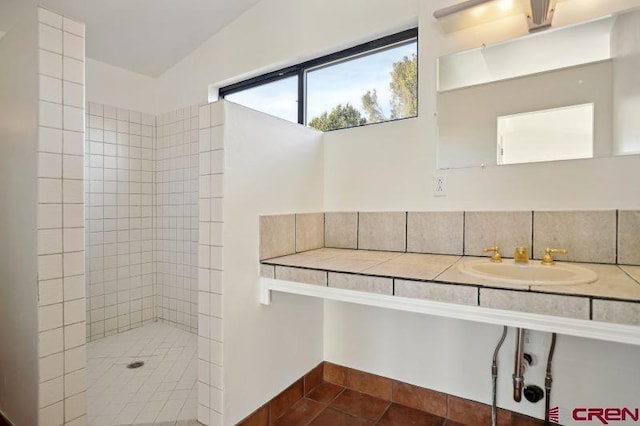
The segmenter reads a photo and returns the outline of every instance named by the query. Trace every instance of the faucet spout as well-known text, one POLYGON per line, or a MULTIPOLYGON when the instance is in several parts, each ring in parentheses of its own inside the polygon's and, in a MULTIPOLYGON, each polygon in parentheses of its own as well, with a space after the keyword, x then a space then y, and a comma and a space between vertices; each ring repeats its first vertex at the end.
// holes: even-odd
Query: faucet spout
POLYGON ((513 397, 516 402, 520 402, 522 398, 522 392, 524 385, 524 336, 525 330, 519 327, 516 331, 516 344, 515 365, 513 377, 513 397))
POLYGON ((514 255, 514 262, 519 263, 528 263, 529 259, 529 253, 528 248, 523 246, 520 246, 515 248, 514 255))

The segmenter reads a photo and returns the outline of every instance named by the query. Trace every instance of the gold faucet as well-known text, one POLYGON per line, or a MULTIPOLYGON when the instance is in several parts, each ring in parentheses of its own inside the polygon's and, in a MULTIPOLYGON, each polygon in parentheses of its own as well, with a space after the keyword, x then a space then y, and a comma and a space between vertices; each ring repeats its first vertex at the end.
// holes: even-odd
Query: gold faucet
POLYGON ((568 250, 564 249, 560 249, 552 248, 547 247, 545 250, 545 255, 542 257, 541 262, 544 265, 553 265, 555 262, 553 257, 552 254, 567 254, 568 250))
POLYGON ((528 248, 523 246, 520 246, 515 248, 514 255, 514 262, 517 263, 528 263, 529 259, 529 253, 528 248))
POLYGON ((498 246, 494 246, 492 247, 485 248, 484 247, 483 252, 493 252, 493 254, 490 258, 491 262, 497 263, 501 263, 502 261, 502 257, 499 251, 499 247, 498 246))

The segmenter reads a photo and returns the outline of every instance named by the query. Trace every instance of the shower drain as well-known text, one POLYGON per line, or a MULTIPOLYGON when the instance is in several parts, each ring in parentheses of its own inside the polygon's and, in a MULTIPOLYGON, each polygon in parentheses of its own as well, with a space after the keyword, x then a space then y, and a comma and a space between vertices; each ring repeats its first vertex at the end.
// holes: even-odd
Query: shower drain
POLYGON ((144 365, 144 361, 136 361, 127 365, 127 368, 130 369, 134 369, 142 367, 144 365))

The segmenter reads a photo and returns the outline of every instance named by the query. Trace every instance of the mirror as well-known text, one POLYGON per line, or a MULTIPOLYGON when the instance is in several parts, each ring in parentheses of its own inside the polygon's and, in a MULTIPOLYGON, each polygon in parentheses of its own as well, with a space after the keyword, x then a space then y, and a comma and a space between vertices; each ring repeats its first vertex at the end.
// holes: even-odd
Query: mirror
POLYGON ((640 154, 640 11, 636 10, 615 16, 610 16, 593 21, 532 34, 505 42, 438 58, 438 124, 439 128, 438 165, 439 169, 523 163, 634 154, 640 154))

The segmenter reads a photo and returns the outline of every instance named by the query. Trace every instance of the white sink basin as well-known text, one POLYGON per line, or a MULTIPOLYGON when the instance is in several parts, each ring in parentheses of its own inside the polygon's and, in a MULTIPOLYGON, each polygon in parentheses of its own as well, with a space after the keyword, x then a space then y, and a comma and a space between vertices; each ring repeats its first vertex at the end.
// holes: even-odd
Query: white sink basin
POLYGON ((588 284, 597 280, 598 276, 594 271, 577 265, 557 262, 553 265, 542 265, 540 261, 532 260, 527 263, 516 263, 511 259, 503 259, 503 263, 494 263, 484 259, 464 260, 458 264, 458 268, 463 273, 474 277, 503 283, 527 285, 569 285, 588 284))

